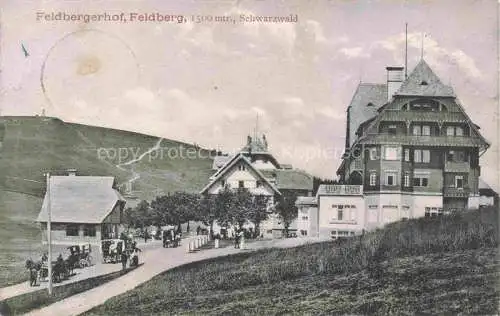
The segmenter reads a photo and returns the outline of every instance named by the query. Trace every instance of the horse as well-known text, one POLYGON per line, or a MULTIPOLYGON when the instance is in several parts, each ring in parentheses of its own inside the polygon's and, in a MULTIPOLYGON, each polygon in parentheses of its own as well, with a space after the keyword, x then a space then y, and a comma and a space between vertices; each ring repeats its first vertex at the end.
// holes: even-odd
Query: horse
POLYGON ((36 286, 38 281, 39 281, 39 272, 41 269, 41 262, 34 262, 31 258, 27 260, 26 259, 25 268, 29 270, 30 276, 30 286, 36 286))

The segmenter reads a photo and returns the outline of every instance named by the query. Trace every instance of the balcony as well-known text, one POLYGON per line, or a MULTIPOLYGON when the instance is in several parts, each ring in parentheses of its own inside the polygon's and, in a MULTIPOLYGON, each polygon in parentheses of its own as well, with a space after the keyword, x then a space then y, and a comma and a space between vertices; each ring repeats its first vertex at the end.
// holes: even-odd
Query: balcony
POLYGON ((476 147, 485 145, 482 139, 478 137, 440 136, 425 136, 403 135, 374 134, 373 134, 368 134, 360 139, 360 143, 367 144, 385 144, 402 145, 425 146, 441 146, 448 147, 452 146, 469 147, 476 147))
POLYGON ((467 122, 466 118, 462 113, 458 112, 435 112, 413 111, 389 111, 389 110, 384 113, 382 120, 387 121, 398 122, 400 121, 404 122, 408 121, 415 122, 445 122, 462 123, 467 122))
POLYGON ((446 161, 444 167, 444 171, 447 172, 453 172, 457 173, 464 172, 470 172, 470 163, 468 162, 460 162, 446 161))
POLYGON ((466 187, 462 188, 448 187, 444 187, 443 190, 443 196, 446 197, 453 197, 464 198, 468 198, 470 194, 470 188, 466 187))

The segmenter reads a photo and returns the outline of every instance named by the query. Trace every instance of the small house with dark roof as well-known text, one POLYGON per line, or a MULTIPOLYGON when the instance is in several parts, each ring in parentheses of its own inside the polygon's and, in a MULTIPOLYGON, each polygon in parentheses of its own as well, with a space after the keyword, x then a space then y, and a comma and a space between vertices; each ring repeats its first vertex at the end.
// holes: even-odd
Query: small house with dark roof
POLYGON ((108 176, 77 176, 73 172, 66 176, 50 176, 50 188, 45 195, 41 210, 36 221, 40 223, 43 237, 42 242, 47 243, 47 226, 49 205, 50 201, 50 211, 52 238, 54 244, 92 243, 97 244, 103 239, 118 238, 121 227, 125 200, 115 188, 115 178, 108 176))

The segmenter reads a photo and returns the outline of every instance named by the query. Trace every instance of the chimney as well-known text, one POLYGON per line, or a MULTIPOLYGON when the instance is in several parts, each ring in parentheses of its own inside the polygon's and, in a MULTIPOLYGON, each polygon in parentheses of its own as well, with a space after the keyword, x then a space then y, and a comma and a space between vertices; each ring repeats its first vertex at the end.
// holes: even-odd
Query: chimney
POLYGON ((405 67, 386 67, 387 73, 387 100, 390 101, 395 93, 398 91, 403 81, 404 75, 403 71, 405 67))
POLYGON ((77 170, 78 169, 67 169, 66 171, 68 176, 76 176, 77 170))

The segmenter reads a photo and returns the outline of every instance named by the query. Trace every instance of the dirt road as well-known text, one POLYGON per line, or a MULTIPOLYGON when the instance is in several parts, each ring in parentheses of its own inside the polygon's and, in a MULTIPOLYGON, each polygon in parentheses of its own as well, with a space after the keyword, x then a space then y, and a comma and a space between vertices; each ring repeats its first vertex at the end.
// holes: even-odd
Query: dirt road
POLYGON ((292 239, 257 241, 248 244, 245 250, 237 249, 230 247, 215 249, 200 250, 194 253, 186 253, 186 245, 188 241, 185 240, 183 246, 178 248, 162 248, 160 244, 158 248, 152 249, 145 252, 141 260, 145 263, 138 268, 121 277, 93 289, 70 297, 38 310, 34 311, 27 315, 78 315, 94 307, 102 304, 110 298, 128 291, 149 280, 160 273, 169 269, 188 263, 205 259, 237 253, 243 251, 251 251, 264 248, 277 247, 291 247, 310 242, 316 242, 320 240, 316 239, 303 239, 296 238, 292 239))

